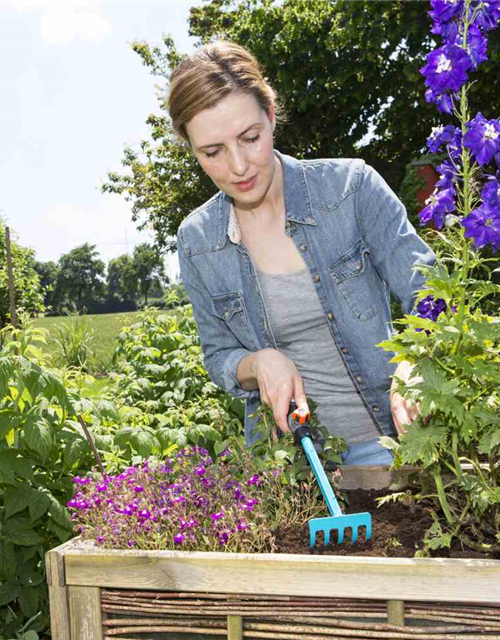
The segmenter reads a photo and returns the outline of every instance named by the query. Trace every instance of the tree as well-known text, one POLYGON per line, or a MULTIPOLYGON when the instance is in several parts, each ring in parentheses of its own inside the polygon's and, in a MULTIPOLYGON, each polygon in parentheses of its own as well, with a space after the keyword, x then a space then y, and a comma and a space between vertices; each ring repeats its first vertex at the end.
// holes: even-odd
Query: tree
POLYGON ((157 251, 147 243, 143 243, 136 246, 134 250, 133 262, 133 266, 139 280, 140 291, 145 298, 145 304, 147 305, 149 292, 153 288, 162 288, 163 283, 167 281, 163 259, 159 255, 157 251))
MULTIPOLYGON (((40 279, 34 268, 35 262, 35 250, 23 247, 15 241, 15 234, 11 233, 11 245, 13 280, 16 309, 22 309, 31 315, 44 310, 44 290, 40 283, 40 279)), ((5 222, 0 216, 0 329, 11 322, 7 266, 7 256, 5 222)))
MULTIPOLYGON (((419 72, 425 61, 425 54, 437 45, 430 37, 429 3, 416 0, 372 1, 322 0, 213 0, 190 10, 190 34, 203 43, 217 37, 230 39, 248 48, 260 61, 266 76, 281 98, 288 114, 288 124, 276 129, 276 145, 282 152, 301 158, 330 157, 361 157, 378 170, 395 190, 399 189, 407 164, 425 151, 425 141, 433 126, 448 122, 447 116, 440 116, 434 106, 425 102, 424 80, 419 72)), ((183 218, 215 192, 215 188, 199 167, 187 147, 176 143, 165 114, 148 117, 152 140, 142 142, 140 152, 127 147, 122 164, 130 171, 126 174, 110 173, 102 191, 124 194, 132 203, 133 220, 154 230, 156 246, 162 250, 175 248, 171 240, 183 218)), ((482 65, 483 74, 470 93, 471 110, 480 109, 487 118, 495 117, 500 105, 500 30, 495 30, 489 40, 489 62, 482 65)), ((170 69, 180 58, 170 37, 164 37, 164 50, 137 42, 132 45, 152 74, 168 79, 170 69)), ((160 108, 165 112, 166 100, 160 95, 160 108)))
POLYGON ((117 300, 120 302, 135 302, 138 292, 139 285, 137 272, 134 266, 134 262, 131 256, 126 253, 116 258, 110 260, 108 264, 107 275, 107 294, 108 300, 117 300))
POLYGON ((45 290, 45 295, 44 302, 46 307, 52 307, 53 303, 53 294, 55 286, 57 280, 58 270, 57 264, 53 261, 48 261, 44 262, 38 261, 34 261, 34 269, 39 275, 41 287, 45 290))
POLYGON ((54 293, 54 301, 60 312, 66 304, 80 311, 85 307, 88 311, 96 302, 102 301, 104 294, 105 263, 98 257, 98 252, 95 245, 86 243, 65 254, 59 259, 58 266, 59 270, 54 293))

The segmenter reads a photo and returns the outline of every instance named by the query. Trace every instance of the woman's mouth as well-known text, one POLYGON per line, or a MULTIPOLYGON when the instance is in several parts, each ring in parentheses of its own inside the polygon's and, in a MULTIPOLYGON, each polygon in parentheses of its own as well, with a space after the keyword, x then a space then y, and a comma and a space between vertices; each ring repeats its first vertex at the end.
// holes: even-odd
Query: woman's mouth
POLYGON ((244 191, 245 192, 251 190, 255 185, 257 179, 257 175, 255 175, 255 176, 246 181, 239 182, 235 183, 235 185, 240 191, 244 191))

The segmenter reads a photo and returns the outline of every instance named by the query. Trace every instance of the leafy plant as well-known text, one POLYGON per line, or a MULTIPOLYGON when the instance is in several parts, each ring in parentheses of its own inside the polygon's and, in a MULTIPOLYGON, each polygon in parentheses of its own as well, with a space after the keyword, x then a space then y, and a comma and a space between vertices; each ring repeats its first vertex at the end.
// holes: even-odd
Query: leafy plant
POLYGON ((54 341, 58 349, 57 357, 63 367, 72 367, 86 369, 90 358, 93 352, 93 344, 95 335, 92 326, 92 321, 87 315, 76 312, 68 315, 68 321, 62 323, 55 328, 56 337, 54 341))
POLYGON ((434 484, 433 496, 440 507, 433 525, 425 536, 427 550, 450 546, 455 538, 477 551, 500 553, 500 316, 486 313, 489 301, 500 294, 500 286, 490 278, 495 260, 483 247, 495 252, 500 248, 500 121, 486 121, 479 113, 473 120, 469 113, 468 98, 473 82, 468 82, 468 73, 486 59, 486 33, 497 25, 500 18, 499 2, 485 3, 468 0, 452 3, 433 0, 434 32, 443 36, 446 44, 429 54, 427 64, 422 70, 428 87, 427 96, 444 113, 454 114, 460 120, 460 127, 448 126, 435 128, 427 141, 431 152, 446 146, 448 157, 440 167, 441 177, 429 203, 420 214, 421 224, 433 221, 437 263, 431 267, 420 267, 426 277, 426 289, 418 294, 417 316, 406 316, 399 324, 404 328, 390 340, 380 344, 384 349, 396 352, 395 361, 407 360, 415 366, 409 382, 397 381, 400 392, 420 407, 420 416, 397 443, 389 438, 384 440, 396 455, 397 463, 419 464, 427 471, 434 484))

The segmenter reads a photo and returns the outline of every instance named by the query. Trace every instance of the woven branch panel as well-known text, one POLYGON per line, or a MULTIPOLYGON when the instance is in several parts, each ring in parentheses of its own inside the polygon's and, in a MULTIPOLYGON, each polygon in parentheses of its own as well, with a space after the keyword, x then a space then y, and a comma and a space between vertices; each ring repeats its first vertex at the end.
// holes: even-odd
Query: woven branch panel
POLYGON ((180 640, 184 638, 206 640, 227 637, 227 616, 242 616, 244 638, 271 638, 279 640, 329 640, 338 639, 363 640, 378 639, 403 640, 420 638, 424 640, 498 640, 500 636, 500 595, 498 606, 416 602, 406 603, 404 611, 405 627, 387 624, 387 604, 380 601, 330 598, 244 595, 116 590, 101 589, 104 637, 127 640, 180 640))

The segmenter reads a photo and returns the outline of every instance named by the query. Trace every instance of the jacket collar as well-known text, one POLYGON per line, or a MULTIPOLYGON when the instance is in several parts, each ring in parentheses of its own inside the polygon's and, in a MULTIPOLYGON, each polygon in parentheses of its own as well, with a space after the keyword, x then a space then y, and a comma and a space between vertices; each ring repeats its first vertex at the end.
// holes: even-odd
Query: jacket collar
MULTIPOLYGON (((286 225, 293 223, 317 225, 311 213, 310 200, 303 164, 294 158, 274 150, 275 154, 281 162, 283 171, 283 179, 286 225)), ((219 221, 220 239, 219 246, 223 247, 227 238, 236 245, 241 239, 238 223, 233 209, 231 197, 221 191, 219 203, 219 221)))

